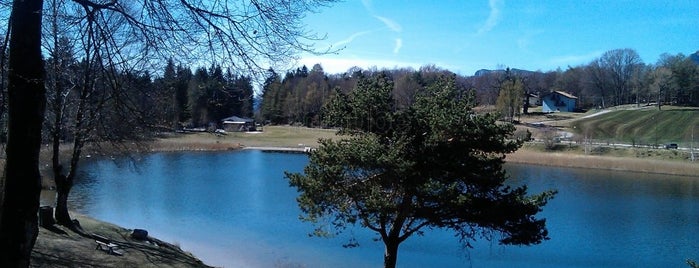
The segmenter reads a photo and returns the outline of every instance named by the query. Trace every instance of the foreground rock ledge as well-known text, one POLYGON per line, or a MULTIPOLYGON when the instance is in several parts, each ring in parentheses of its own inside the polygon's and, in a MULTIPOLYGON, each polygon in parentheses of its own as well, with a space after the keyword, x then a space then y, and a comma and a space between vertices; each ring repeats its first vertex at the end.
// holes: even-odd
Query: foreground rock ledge
POLYGON ((31 257, 31 267, 211 267, 204 264, 190 253, 182 251, 179 247, 151 237, 146 241, 141 241, 130 238, 132 230, 127 229, 108 223, 99 221, 73 212, 71 215, 78 220, 86 233, 95 234, 108 238, 114 243, 119 245, 119 252, 121 256, 107 253, 107 251, 96 249, 97 244, 93 238, 83 236, 57 224, 49 228, 40 227, 40 231, 31 257))

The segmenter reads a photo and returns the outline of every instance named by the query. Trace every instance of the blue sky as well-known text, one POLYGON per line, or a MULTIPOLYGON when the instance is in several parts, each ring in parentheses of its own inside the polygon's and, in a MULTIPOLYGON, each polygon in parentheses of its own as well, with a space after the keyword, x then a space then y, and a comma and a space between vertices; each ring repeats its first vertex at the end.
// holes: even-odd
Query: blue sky
POLYGON ((341 73, 353 66, 364 68, 375 66, 379 68, 410 67, 417 68, 430 63, 463 75, 471 75, 478 69, 514 68, 546 71, 586 64, 606 51, 621 48, 634 48, 645 63, 655 63, 662 53, 689 55, 699 50, 699 5, 693 0, 667 1, 631 1, 617 0, 565 1, 445 0, 347 0, 322 9, 306 17, 307 29, 320 34, 328 34, 326 39, 315 43, 316 48, 343 48, 338 53, 318 56, 307 54, 300 55, 299 66, 320 63, 327 73, 341 73))

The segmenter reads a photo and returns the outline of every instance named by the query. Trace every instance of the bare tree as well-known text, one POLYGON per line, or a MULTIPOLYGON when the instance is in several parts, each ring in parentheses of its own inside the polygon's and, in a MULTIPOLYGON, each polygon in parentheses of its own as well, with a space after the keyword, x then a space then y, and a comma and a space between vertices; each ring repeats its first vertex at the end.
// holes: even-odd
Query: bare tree
POLYGON ((606 108, 606 99, 609 94, 608 91, 610 86, 609 84, 608 73, 606 72, 599 59, 594 59, 585 69, 586 77, 591 89, 591 95, 594 94, 598 100, 594 103, 602 108, 606 108))
POLYGON ((75 78, 70 70, 75 61, 73 57, 72 45, 65 36, 60 36, 67 31, 60 29, 66 27, 65 24, 60 24, 59 20, 60 12, 59 0, 52 0, 49 5, 48 16, 48 28, 44 35, 49 44, 44 46, 49 52, 50 58, 47 62, 49 67, 46 86, 48 90, 47 103, 49 107, 48 116, 51 120, 46 123, 46 130, 48 130, 52 145, 52 163, 55 183, 57 187, 57 208, 56 215, 59 224, 68 225, 73 224, 67 213, 67 198, 70 187, 67 178, 63 172, 62 166, 60 162, 60 147, 66 128, 64 124, 66 120, 66 115, 67 101, 72 89, 76 86, 75 78))
POLYGON ((614 104, 619 105, 631 102, 631 90, 634 76, 643 63, 639 55, 635 50, 626 48, 628 49, 618 49, 607 51, 600 57, 599 62, 600 65, 607 73, 608 84, 613 92, 614 96, 614 104))
POLYGON ((649 85, 650 91, 656 93, 656 98, 658 110, 661 110, 662 102, 663 104, 666 100, 668 93, 672 88, 672 74, 670 69, 665 67, 658 67, 653 70, 649 73, 650 80, 649 85))
POLYGON ((523 105, 524 87, 521 79, 513 77, 502 82, 500 86, 500 92, 497 101, 497 107, 506 121, 511 123, 515 120, 515 116, 519 114, 521 109, 523 105))
MULTIPOLYGON (((104 70, 129 69, 125 66, 148 66, 155 59, 165 59, 172 55, 188 55, 192 61, 224 62, 242 72, 246 71, 254 75, 265 70, 259 66, 288 62, 299 51, 317 52, 312 49, 312 41, 318 38, 305 30, 301 20, 306 13, 333 0, 317 0, 295 1, 282 0, 220 1, 190 0, 169 1, 165 0, 141 1, 112 0, 107 1, 71 0, 60 3, 72 12, 72 22, 92 29, 83 33, 95 34, 91 40, 99 49, 91 51, 92 55, 81 55, 88 66, 93 57, 100 60, 95 67, 104 70)), ((9 132, 6 152, 7 156, 3 186, 3 200, 0 218, 0 267, 28 267, 30 254, 38 232, 37 221, 37 212, 39 204, 40 178, 38 167, 42 125, 46 104, 41 46, 43 0, 14 0, 11 11, 10 27, 9 68, 8 92, 9 98, 9 132)), ((112 79, 111 85, 119 88, 118 79, 112 79)), ((94 82, 89 77, 83 81, 94 82)))

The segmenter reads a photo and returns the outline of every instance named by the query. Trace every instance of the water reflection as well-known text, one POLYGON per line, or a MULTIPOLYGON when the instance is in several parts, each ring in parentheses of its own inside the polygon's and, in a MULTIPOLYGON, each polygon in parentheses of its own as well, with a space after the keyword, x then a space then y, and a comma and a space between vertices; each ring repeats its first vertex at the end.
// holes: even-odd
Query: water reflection
MULTIPOLYGON (((161 153, 148 155, 134 165, 118 161, 94 161, 86 164, 71 196, 72 207, 83 213, 130 228, 146 228, 155 236, 178 243, 210 264, 231 267, 307 266, 312 267, 379 267, 382 263, 382 243, 373 241, 375 235, 360 228, 348 229, 347 234, 331 239, 309 238, 312 225, 298 221, 299 211, 295 202, 297 194, 283 178, 283 171, 301 171, 308 160, 304 155, 264 153, 257 151, 211 153, 161 153), (341 248, 351 234, 362 244, 354 249, 341 248)), ((428 231, 424 237, 412 237, 400 246, 399 267, 630 267, 682 267, 686 258, 699 259, 699 235, 694 231, 699 223, 699 188, 696 178, 677 177, 603 171, 516 165, 507 165, 514 185, 527 184, 533 193, 555 188, 560 192, 545 208, 542 215, 547 218, 551 239, 534 247, 503 247, 494 242, 479 241, 472 250, 463 251, 452 234, 440 230, 428 231)))

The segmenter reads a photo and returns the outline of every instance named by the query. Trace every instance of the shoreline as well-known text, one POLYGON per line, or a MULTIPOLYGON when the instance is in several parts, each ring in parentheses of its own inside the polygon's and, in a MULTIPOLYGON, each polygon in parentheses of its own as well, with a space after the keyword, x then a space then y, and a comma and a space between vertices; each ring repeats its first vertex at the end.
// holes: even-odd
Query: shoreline
POLYGON ((505 163, 511 163, 558 167, 576 168, 606 170, 666 175, 693 177, 699 177, 699 162, 678 161, 628 157, 589 155, 571 153, 549 152, 541 152, 529 149, 521 149, 511 154, 508 154, 505 159, 505 163))
MULTIPOLYGON (((656 174, 695 177, 699 176, 699 161, 695 162, 649 158, 641 158, 629 156, 588 155, 568 152, 544 152, 529 148, 523 147, 515 152, 506 155, 505 162, 523 164, 558 167, 610 170, 656 174)), ((307 153, 318 145, 311 146, 302 144, 295 145, 281 144, 253 142, 249 147, 244 139, 229 141, 218 139, 214 141, 190 143, 183 142, 177 138, 157 139, 149 150, 153 152, 201 151, 252 150, 259 150, 271 152, 296 153, 307 153)))

